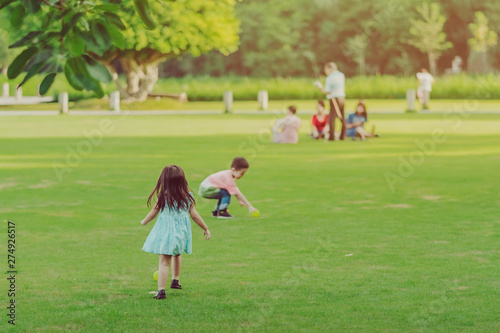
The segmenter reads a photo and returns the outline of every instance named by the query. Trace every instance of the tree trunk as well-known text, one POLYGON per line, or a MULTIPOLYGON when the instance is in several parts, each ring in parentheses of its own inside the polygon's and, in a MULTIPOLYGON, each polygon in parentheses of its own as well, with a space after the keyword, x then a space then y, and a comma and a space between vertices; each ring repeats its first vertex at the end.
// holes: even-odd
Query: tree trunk
POLYGON ((431 74, 433 75, 437 75, 437 71, 436 60, 434 52, 430 51, 428 52, 429 66, 430 67, 429 69, 431 74))
POLYGON ((482 73, 484 74, 488 73, 488 67, 487 52, 483 52, 481 53, 482 65, 482 73))
POLYGON ((117 81, 117 85, 125 102, 142 101, 146 100, 148 95, 152 90, 158 79, 158 66, 161 60, 149 63, 145 63, 139 64, 136 60, 123 58, 121 61, 126 73, 127 86, 124 89, 117 81))
POLYGON ((365 67, 366 69, 365 62, 365 56, 363 53, 359 58, 359 63, 360 75, 365 77, 366 73, 365 67))

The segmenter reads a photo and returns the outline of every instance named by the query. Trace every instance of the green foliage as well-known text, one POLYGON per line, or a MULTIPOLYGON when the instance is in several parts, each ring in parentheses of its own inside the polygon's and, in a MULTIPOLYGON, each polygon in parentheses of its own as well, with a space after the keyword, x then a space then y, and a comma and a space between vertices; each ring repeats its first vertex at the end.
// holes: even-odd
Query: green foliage
POLYGON ((39 50, 38 48, 33 46, 25 50, 15 58, 10 66, 9 66, 7 74, 9 79, 13 79, 17 77, 18 75, 22 73, 26 64, 39 50))
MULTIPOLYGON (((411 20, 419 20, 422 16, 415 8, 422 7, 422 0, 352 0, 348 1, 298 0, 285 1, 263 0, 240 1, 236 5, 236 15, 241 20, 240 47, 238 51, 226 57, 214 52, 196 58, 185 55, 180 63, 177 59, 166 62, 161 69, 163 76, 203 75, 222 76, 230 74, 248 76, 270 77, 279 76, 307 76, 314 77, 322 74, 323 64, 334 60, 348 77, 359 74, 358 63, 353 55, 345 50, 346 41, 357 35, 365 36, 368 42, 365 63, 367 74, 413 74, 423 66, 428 67, 428 58, 417 48, 406 42, 413 37, 410 33, 411 20)), ((444 50, 436 61, 436 68, 441 72, 450 67, 451 60, 458 55, 467 63, 470 51, 466 40, 471 37, 467 26, 474 20, 474 12, 479 11, 486 13, 492 30, 500 32, 500 2, 496 0, 473 1, 467 0, 433 0, 442 7, 441 13, 446 19, 442 30, 446 35, 446 40, 452 42, 454 47, 444 50)), ((496 62, 495 67, 500 70, 500 44, 491 49, 492 59, 496 62)))
MULTIPOLYGON (((142 64, 157 63, 162 59, 188 53, 195 55, 215 49, 227 54, 236 50, 238 39, 237 32, 239 23, 234 16, 234 0, 210 1, 195 0, 183 1, 154 1, 151 5, 149 0, 103 1, 94 2, 71 0, 62 2, 50 1, 42 3, 37 0, 18 0, 9 2, 10 19, 14 28, 19 28, 19 39, 11 47, 26 47, 32 50, 36 46, 38 53, 30 54, 34 58, 41 57, 43 53, 51 53, 43 67, 37 68, 42 72, 58 73, 63 67, 68 81, 74 89, 93 91, 99 96, 103 95, 101 82, 108 83, 112 78, 108 71, 111 61, 134 61, 131 65, 123 64, 123 67, 130 71, 140 68, 142 64), (87 63, 85 67, 83 60, 87 63)), ((27 68, 29 58, 24 54, 14 65, 12 73, 18 74, 27 68)))
POLYGON ((346 52, 345 50, 346 55, 353 57, 354 61, 359 65, 359 75, 365 75, 365 61, 366 53, 368 45, 367 36, 362 34, 349 38, 346 40, 345 44, 346 52))
POLYGON ((410 31, 412 37, 408 42, 409 44, 414 46, 423 52, 427 53, 429 57, 429 61, 432 73, 436 75, 436 63, 435 63, 442 53, 444 51, 452 47, 452 43, 446 40, 446 34, 442 31, 446 20, 445 16, 440 13, 440 6, 436 3, 430 3, 424 2, 421 6, 416 8, 421 17, 418 19, 412 19, 410 31))
POLYGON ((496 32, 491 30, 488 26, 488 19, 483 12, 475 12, 475 19, 474 23, 469 24, 469 28, 471 33, 473 37, 468 40, 469 45, 473 51, 484 53, 488 51, 488 49, 496 45, 497 43, 498 36, 496 32))
MULTIPOLYGON (((73 1, 58 2, 52 1, 43 3, 43 9, 40 1, 34 0, 14 1, 12 5, 11 22, 14 27, 20 27, 19 31, 12 34, 17 35, 24 33, 10 48, 25 47, 27 48, 15 59, 9 68, 8 75, 11 80, 25 70, 29 71, 21 83, 23 84, 38 73, 51 73, 44 79, 43 89, 39 89, 41 93, 46 93, 50 85, 61 68, 65 68, 65 73, 70 83, 75 89, 93 91, 98 95, 102 95, 101 79, 106 76, 102 74, 102 68, 98 70, 99 75, 89 70, 84 66, 76 66, 78 58, 85 54, 85 59, 92 58, 90 51, 100 55, 112 47, 112 41, 105 27, 99 20, 105 13, 99 6, 91 2, 73 1), (90 41, 85 42, 81 35, 91 33, 90 41)), ((118 24, 117 18, 109 20, 118 24)), ((111 6, 116 9, 118 5, 111 6)))
MULTIPOLYGON (((308 78, 280 78, 264 79, 244 77, 228 77, 222 78, 200 77, 186 77, 181 79, 160 79, 154 90, 158 93, 173 92, 187 92, 189 101, 221 101, 224 90, 232 90, 234 100, 240 100, 257 101, 258 90, 267 90, 271 100, 307 99, 311 100, 325 98, 312 84, 312 80, 308 78)), ((500 75, 492 75, 472 76, 463 74, 463 75, 446 76, 439 78, 433 88, 432 99, 500 99, 500 75)), ((353 99, 406 99, 406 89, 416 89, 418 83, 415 77, 377 76, 359 76, 346 79, 346 89, 347 97, 353 99)))
POLYGON ((46 94, 52 85, 54 81, 56 74, 57 73, 50 73, 45 77, 40 85, 39 92, 40 95, 42 95, 46 94))
MULTIPOLYGON (((258 90, 268 90, 270 101, 277 100, 313 100, 325 98, 312 84, 312 78, 280 78, 266 79, 243 77, 226 77, 222 78, 204 77, 186 77, 181 79, 169 78, 160 79, 153 90, 154 93, 176 93, 187 92, 189 101, 221 101, 224 90, 232 90, 235 101, 257 101, 258 90)), ((491 74, 474 76, 462 74, 451 76, 446 76, 438 78, 432 92, 432 99, 454 99, 458 100, 475 99, 495 100, 500 99, 500 76, 491 74)), ((399 77, 383 75, 347 78, 346 85, 348 99, 399 99, 403 101, 406 96, 406 89, 416 89, 418 82, 414 77, 399 77)), ((83 91, 74 90, 62 77, 58 77, 47 94, 57 97, 60 92, 68 92, 70 100, 74 101, 92 98, 93 94, 83 91)), ((45 77, 41 76, 32 81, 28 82, 24 88, 24 95, 36 95, 38 91, 36 81, 40 82, 45 77)), ((103 85, 103 91, 107 94, 116 89, 113 84, 103 85)), ((12 83, 12 88, 21 82, 19 78, 12 83)), ((0 84, 7 81, 0 76, 0 84)), ((125 78, 121 78, 122 83, 125 78)))
MULTIPOLYGON (((8 66, 10 63, 13 57, 14 52, 8 48, 9 43, 10 45, 9 38, 9 33, 5 30, 2 28, 0 28, 0 68, 4 68, 8 66)), ((3 15, 0 11, 0 20, 3 19, 3 15)))
POLYGON ((151 10, 148 1, 138 0, 134 0, 134 3, 137 10, 137 12, 141 19, 149 30, 153 30, 156 26, 157 25, 151 15, 151 10))
MULTIPOLYGON (((189 53, 196 56, 214 49, 218 50, 224 54, 228 54, 237 50, 239 22, 234 15, 234 8, 235 0, 224 0, 212 1, 198 0, 176 1, 155 1, 150 4, 153 18, 158 24, 154 30, 149 30, 150 22, 146 27, 140 16, 134 14, 134 4, 143 3, 143 0, 122 0, 120 15, 130 28, 123 32, 125 39, 125 50, 141 51, 147 49, 153 50, 165 57, 173 57, 180 54, 189 53)), ((148 62, 147 57, 141 61, 148 62)))

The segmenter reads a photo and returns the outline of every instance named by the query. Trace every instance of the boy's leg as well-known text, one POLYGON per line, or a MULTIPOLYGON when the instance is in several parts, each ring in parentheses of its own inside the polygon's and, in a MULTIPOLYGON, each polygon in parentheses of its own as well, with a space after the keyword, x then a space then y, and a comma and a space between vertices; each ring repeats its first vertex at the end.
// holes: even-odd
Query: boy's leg
POLYGON ((220 189, 222 190, 218 193, 222 196, 221 197, 219 200, 219 210, 223 210, 227 209, 229 205, 231 200, 231 196, 227 190, 224 189, 220 189))
POLYGON ((231 196, 228 191, 224 189, 219 189, 221 190, 217 193, 207 198, 212 199, 218 199, 218 201, 215 207, 215 211, 218 211, 226 209, 230 202, 230 198, 231 196))

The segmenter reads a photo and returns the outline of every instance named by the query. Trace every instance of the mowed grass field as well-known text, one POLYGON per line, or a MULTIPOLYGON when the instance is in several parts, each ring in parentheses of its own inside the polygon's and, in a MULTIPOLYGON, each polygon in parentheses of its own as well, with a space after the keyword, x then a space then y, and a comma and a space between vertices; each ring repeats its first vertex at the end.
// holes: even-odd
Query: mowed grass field
MULTIPOLYGON (((500 216, 499 211, 500 115, 423 114, 399 115, 371 115, 370 121, 384 137, 365 141, 326 142, 309 140, 307 120, 304 116, 299 145, 270 145, 269 127, 276 117, 271 115, 0 117, 0 219, 16 222, 16 330, 22 332, 80 331, 85 332, 215 332, 498 332, 500 304, 500 216), (219 220, 209 217, 214 202, 196 197, 198 209, 212 232, 212 239, 205 242, 202 231, 193 223, 193 255, 184 255, 180 281, 184 290, 167 290, 167 300, 155 301, 149 293, 157 288, 152 273, 157 270, 158 256, 140 251, 153 223, 141 227, 140 221, 147 213, 146 201, 164 165, 177 164, 184 169, 193 192, 205 177, 228 167, 234 156, 246 156, 251 167, 237 185, 262 215, 254 219, 234 200, 230 208, 234 220, 219 220)), ((2 297, 1 330, 13 327, 7 323, 8 273, 0 283, 2 297)), ((7 224, 2 227, 2 271, 7 271, 7 224)))

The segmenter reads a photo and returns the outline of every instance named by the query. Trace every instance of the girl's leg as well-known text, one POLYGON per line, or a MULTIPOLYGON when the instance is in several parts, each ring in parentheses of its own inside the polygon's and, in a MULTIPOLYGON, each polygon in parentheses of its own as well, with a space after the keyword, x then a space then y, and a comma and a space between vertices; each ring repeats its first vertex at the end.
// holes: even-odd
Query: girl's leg
POLYGON ((313 124, 312 131, 312 135, 311 133, 312 138, 317 139, 319 138, 319 133, 316 127, 313 124))
POLYGON ((166 255, 160 254, 159 257, 159 264, 158 285, 158 290, 166 289, 166 285, 168 277, 169 268, 171 264, 171 255, 166 255))
POLYGON ((365 140, 366 137, 372 137, 375 135, 367 133, 363 127, 357 127, 356 130, 357 133, 361 136, 362 140, 365 140))
POLYGON ((360 135, 362 140, 365 140, 366 138, 366 133, 362 127, 356 127, 356 132, 360 135))
POLYGON ((179 280, 179 277, 181 268, 182 258, 181 260, 181 255, 176 255, 178 256, 174 256, 174 258, 172 270, 172 279, 179 280))

